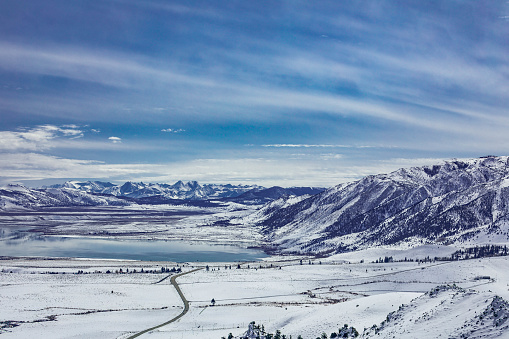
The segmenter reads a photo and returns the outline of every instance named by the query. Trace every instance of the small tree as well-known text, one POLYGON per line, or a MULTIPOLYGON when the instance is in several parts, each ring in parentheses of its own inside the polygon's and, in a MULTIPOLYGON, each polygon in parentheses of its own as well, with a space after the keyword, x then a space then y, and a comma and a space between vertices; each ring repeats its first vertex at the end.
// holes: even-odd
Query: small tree
POLYGON ((216 302, 214 298, 211 300, 211 306, 214 306, 216 302))

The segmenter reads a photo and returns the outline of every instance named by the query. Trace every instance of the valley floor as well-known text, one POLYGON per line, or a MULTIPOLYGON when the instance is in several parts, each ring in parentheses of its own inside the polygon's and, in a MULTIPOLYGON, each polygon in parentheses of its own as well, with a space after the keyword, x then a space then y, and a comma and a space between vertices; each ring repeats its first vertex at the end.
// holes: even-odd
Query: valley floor
MULTIPOLYGON (((314 339, 324 333, 336 332, 345 324, 355 327, 360 333, 376 324, 381 329, 376 337, 424 338, 426 333, 432 337, 458 337, 463 328, 473 334, 482 333, 484 337, 508 336, 504 330, 509 322, 499 321, 496 326, 477 318, 497 295, 509 301, 509 257, 488 258, 462 261, 429 263, 401 262, 378 264, 360 262, 365 253, 358 253, 357 257, 325 259, 314 259, 294 257, 272 257, 260 262, 244 263, 237 269, 237 263, 218 263, 200 264, 203 269, 178 278, 179 285, 190 304, 190 311, 176 322, 140 336, 140 338, 218 338, 243 334, 251 321, 264 325, 266 330, 273 333, 278 329, 294 338, 298 335, 314 339), (437 286, 447 284, 473 290, 467 293, 454 288, 440 292, 438 297, 424 294, 437 286), (399 312, 393 325, 380 325, 394 310, 399 312), (401 308, 402 303, 410 306, 401 308)), ((0 338, 126 338, 142 330, 165 322, 179 314, 183 308, 182 301, 168 279, 158 282, 169 274, 161 272, 161 268, 179 268, 185 272, 198 266, 161 262, 53 259, 5 259, 0 259, 0 338), (141 269, 158 273, 139 273, 141 269)), ((500 312, 495 317, 503 318, 500 312)))

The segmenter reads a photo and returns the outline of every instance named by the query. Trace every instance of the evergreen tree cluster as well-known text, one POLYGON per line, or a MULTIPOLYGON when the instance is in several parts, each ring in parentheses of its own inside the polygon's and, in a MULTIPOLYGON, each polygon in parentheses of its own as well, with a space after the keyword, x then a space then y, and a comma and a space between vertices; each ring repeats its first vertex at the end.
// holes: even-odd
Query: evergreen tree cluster
POLYGON ((483 246, 477 246, 465 249, 458 250, 451 255, 451 260, 466 259, 473 259, 486 257, 501 256, 508 256, 508 250, 506 245, 503 246, 499 245, 485 245, 483 246))
MULTIPOLYGON (((248 330, 242 335, 238 337, 234 337, 231 332, 227 337, 222 337, 222 339, 292 339, 291 335, 289 336, 282 334, 280 330, 278 330, 274 333, 267 333, 265 330, 264 325, 256 325, 254 321, 249 324, 248 330)), ((329 337, 325 332, 315 339, 353 338, 357 338, 359 335, 358 331, 352 326, 349 327, 348 324, 346 324, 336 332, 332 332, 329 337)), ((302 335, 298 335, 296 339, 303 339, 302 335)))

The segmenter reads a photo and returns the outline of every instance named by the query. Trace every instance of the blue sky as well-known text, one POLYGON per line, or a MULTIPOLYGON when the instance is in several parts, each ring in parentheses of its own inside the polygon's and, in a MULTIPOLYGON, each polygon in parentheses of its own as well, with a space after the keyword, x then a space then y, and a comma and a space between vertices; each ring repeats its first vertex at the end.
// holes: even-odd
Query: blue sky
POLYGON ((20 182, 30 185, 73 179, 121 181, 173 182, 179 180, 197 180, 204 183, 236 183, 289 186, 300 185, 328 186, 403 167, 433 163, 440 159, 474 157, 490 154, 508 155, 509 143, 509 7, 508 1, 165 1, 159 0, 47 1, 9 0, 0 2, 0 183, 20 182))

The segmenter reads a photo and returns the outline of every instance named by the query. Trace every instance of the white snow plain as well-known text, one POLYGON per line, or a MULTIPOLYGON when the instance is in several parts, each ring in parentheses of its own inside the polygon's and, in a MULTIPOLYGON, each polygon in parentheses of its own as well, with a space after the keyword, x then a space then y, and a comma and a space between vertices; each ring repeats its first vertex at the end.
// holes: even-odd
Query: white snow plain
MULTIPOLYGON (((357 253, 358 257, 317 259, 302 257, 272 257, 260 262, 243 263, 237 270, 237 263, 208 263, 209 270, 204 269, 178 278, 178 282, 190 305, 190 311, 177 321, 143 335, 139 338, 220 338, 231 333, 237 337, 245 332, 251 320, 264 325, 266 330, 273 333, 278 329, 294 338, 298 335, 313 339, 324 333, 336 332, 345 324, 355 327, 360 333, 376 324, 379 332, 367 331, 364 336, 381 338, 392 337, 416 338, 459 337, 463 330, 483 338, 507 337, 509 321, 498 326, 475 318, 484 311, 496 295, 509 301, 509 257, 502 257, 431 263, 404 262, 384 263, 359 263, 368 253, 357 253), (454 285, 467 290, 460 293, 453 289, 431 297, 427 293, 439 285, 454 285), (395 311, 394 322, 381 324, 395 311), (211 307, 211 299, 215 299, 215 305, 211 307)), ((0 338, 126 338, 140 331, 167 321, 180 313, 184 305, 168 279, 155 285, 168 273, 131 273, 142 269, 160 272, 161 267, 176 267, 176 263, 125 261, 116 260, 28 259, 0 259, 0 338), (122 268, 123 273, 104 273, 108 270, 114 272, 122 268)), ((190 270, 192 266, 180 264, 183 271, 190 270)), ((503 319, 500 311, 497 320, 503 319)))

